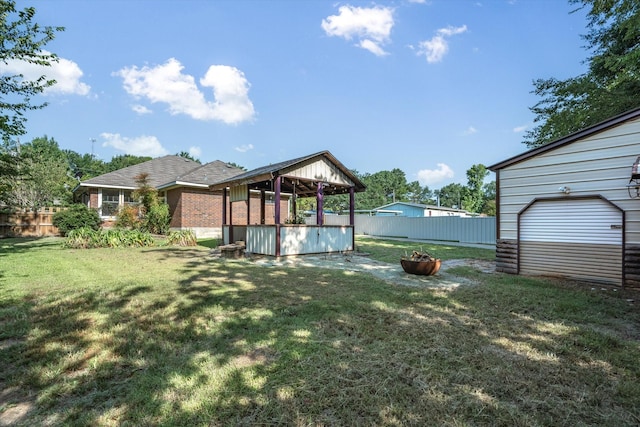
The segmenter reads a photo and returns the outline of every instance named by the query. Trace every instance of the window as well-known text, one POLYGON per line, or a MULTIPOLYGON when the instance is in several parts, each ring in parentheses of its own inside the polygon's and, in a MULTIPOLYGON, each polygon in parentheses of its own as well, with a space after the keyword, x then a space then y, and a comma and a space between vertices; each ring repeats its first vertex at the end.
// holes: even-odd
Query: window
POLYGON ((119 204, 119 194, 121 192, 117 189, 108 189, 102 188, 102 195, 101 216, 116 216, 118 212, 119 204))
POLYGON ((125 205, 134 205, 138 203, 132 196, 133 191, 129 190, 123 190, 123 200, 125 205))

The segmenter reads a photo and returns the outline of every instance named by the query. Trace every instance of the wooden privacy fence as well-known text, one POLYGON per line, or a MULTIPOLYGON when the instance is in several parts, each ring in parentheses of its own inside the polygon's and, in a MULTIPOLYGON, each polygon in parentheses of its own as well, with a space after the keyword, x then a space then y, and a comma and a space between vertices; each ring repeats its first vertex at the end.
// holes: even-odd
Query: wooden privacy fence
POLYGON ((41 208, 36 211, 25 209, 13 209, 9 211, 6 210, 0 211, 0 237, 31 237, 52 236, 59 235, 59 230, 52 223, 53 215, 57 212, 66 209, 61 207, 46 207, 41 208))
MULTIPOLYGON (((355 215, 355 235, 366 235, 392 237, 400 237, 421 240, 433 240, 492 245, 496 243, 496 217, 458 217, 454 216, 440 217, 412 217, 355 215)), ((350 217, 342 215, 326 215, 323 222, 328 225, 347 225, 350 217)), ((308 219, 315 222, 315 217, 308 219)))

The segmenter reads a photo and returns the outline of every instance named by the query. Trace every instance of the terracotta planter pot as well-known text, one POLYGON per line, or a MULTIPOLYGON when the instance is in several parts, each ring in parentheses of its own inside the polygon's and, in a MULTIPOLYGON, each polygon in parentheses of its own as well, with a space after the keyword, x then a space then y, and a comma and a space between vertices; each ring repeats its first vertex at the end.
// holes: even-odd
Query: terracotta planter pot
POLYGON ((418 275, 432 275, 436 274, 439 270, 441 265, 441 259, 436 259, 432 261, 414 261, 406 259, 401 259, 401 264, 403 269, 406 273, 418 275))

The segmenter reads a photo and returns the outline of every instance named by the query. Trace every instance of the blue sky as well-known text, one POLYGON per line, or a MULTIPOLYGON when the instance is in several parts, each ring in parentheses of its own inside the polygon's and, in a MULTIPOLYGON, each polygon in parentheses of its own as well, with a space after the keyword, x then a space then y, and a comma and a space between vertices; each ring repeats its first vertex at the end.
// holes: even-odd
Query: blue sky
MULTIPOLYGON (((584 12, 569 14, 573 7, 563 0, 446 0, 374 2, 341 2, 316 0, 126 1, 109 0, 75 1, 18 0, 18 7, 35 6, 37 23, 67 27, 46 48, 60 56, 60 62, 44 72, 60 83, 41 98, 49 103, 48 108, 28 113, 26 141, 45 135, 54 138, 62 148, 95 155, 106 161, 119 154, 158 156, 186 151, 205 162, 216 160, 234 162, 249 169, 329 149, 347 168, 369 173, 400 168, 410 181, 416 180, 434 190, 453 182, 466 183, 466 170, 478 162, 488 166, 524 151, 523 134, 535 124, 529 108, 539 99, 531 93, 534 78, 565 78, 583 73, 587 53, 580 35, 586 33, 584 12)), ((13 62, 5 70, 43 74, 13 62)))

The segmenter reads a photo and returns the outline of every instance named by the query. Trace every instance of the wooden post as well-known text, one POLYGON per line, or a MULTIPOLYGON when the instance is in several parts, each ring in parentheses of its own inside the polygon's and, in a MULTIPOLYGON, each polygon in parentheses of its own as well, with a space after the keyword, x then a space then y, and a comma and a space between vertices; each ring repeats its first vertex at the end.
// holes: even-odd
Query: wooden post
POLYGON ((260 224, 265 224, 265 200, 266 202, 265 190, 261 190, 260 207, 260 224))
POLYGON ((232 210, 233 206, 233 202, 230 201, 229 206, 229 243, 233 243, 234 242, 233 233, 233 214, 232 210))
POLYGON ((275 216, 274 221, 275 219, 276 237, 276 241, 275 256, 278 257, 280 256, 280 248, 281 244, 280 233, 280 217, 281 211, 280 213, 281 183, 281 177, 275 177, 275 216))
POLYGON ((318 182, 317 193, 316 197, 317 199, 317 225, 321 226, 322 224, 323 226, 323 184, 322 182, 318 182))
POLYGON ((247 228, 250 224, 250 200, 251 202, 250 192, 249 192, 247 201, 246 202, 246 207, 247 211, 246 216, 246 222, 247 228))
POLYGON ((227 221, 227 188, 224 188, 222 194, 222 225, 226 225, 227 221))
POLYGON ((224 239, 224 226, 227 225, 227 189, 226 186, 223 190, 222 195, 222 230, 223 244, 226 244, 231 242, 225 242, 224 239))
POLYGON ((355 190, 353 186, 349 188, 349 205, 350 203, 349 212, 349 222, 351 226, 355 226, 355 190))
POLYGON ((298 220, 297 219, 297 205, 296 200, 297 202, 297 196, 295 192, 295 183, 294 186, 294 191, 292 196, 293 204, 292 209, 292 213, 294 221, 298 220))
POLYGON ((352 185, 349 189, 349 222, 352 228, 352 250, 355 251, 355 189, 352 185))

